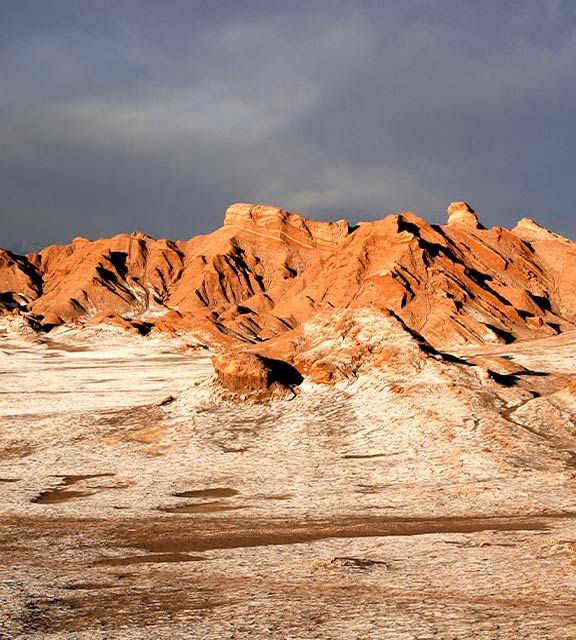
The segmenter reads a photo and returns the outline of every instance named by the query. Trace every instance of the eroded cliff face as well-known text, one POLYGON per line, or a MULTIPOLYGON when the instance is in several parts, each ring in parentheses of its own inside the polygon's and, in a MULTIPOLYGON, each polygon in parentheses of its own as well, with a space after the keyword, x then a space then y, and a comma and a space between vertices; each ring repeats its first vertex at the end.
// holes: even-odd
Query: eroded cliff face
POLYGON ((10 312, 15 309, 26 308, 27 302, 37 298, 42 293, 42 280, 35 266, 24 256, 20 256, 9 251, 0 249, 0 313, 10 312))
MULTIPOLYGON (((145 331, 192 332, 211 346, 239 349, 273 358, 280 354, 306 370, 306 326, 314 326, 344 317, 334 312, 347 310, 362 313, 394 318, 402 330, 439 349, 461 344, 510 342, 516 339, 551 335, 576 326, 576 244, 525 219, 514 229, 484 228, 472 208, 465 201, 450 204, 447 225, 431 225, 409 211, 351 228, 346 221, 316 222, 274 207, 239 203, 228 208, 223 227, 210 234, 182 242, 155 239, 139 233, 92 241, 78 237, 70 245, 49 247, 37 254, 18 256, 6 251, 0 253, 0 309, 5 313, 19 313, 48 328, 63 323, 111 322, 145 331)), ((339 373, 326 371, 316 376, 330 378, 339 373)), ((370 329, 378 336, 378 323, 370 329)))
POLYGON ((131 235, 122 234, 109 239, 90 241, 84 238, 77 238, 70 245, 49 247, 37 254, 28 255, 28 259, 35 267, 42 280, 42 294, 29 302, 26 309, 41 317, 43 323, 51 325, 77 321, 86 321, 103 312, 134 318, 142 316, 163 308, 164 300, 181 272, 183 264, 183 255, 175 243, 167 240, 156 240, 144 234, 136 233, 131 235))
POLYGON ((303 283, 302 276, 313 266, 321 267, 349 233, 348 225, 344 220, 336 223, 315 222, 277 208, 237 203, 229 208, 222 228, 209 235, 191 240, 186 247, 186 264, 166 303, 185 317, 185 322, 203 319, 223 334, 245 341, 262 340, 278 334, 293 326, 290 319, 279 316, 274 309, 291 288, 303 283))

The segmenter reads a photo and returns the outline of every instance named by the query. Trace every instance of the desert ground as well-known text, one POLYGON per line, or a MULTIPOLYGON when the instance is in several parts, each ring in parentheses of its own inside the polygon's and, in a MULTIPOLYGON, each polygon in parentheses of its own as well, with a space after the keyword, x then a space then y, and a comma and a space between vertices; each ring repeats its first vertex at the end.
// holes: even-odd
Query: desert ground
POLYGON ((483 639, 572 639, 576 637, 576 407, 572 374, 576 366, 576 332, 503 346, 462 348, 446 361, 431 357, 411 368, 387 369, 330 386, 304 382, 295 396, 261 403, 228 399, 215 384, 209 350, 184 338, 130 336, 119 329, 105 326, 87 329, 61 328, 42 336, 7 330, 0 342, 0 637, 60 640, 270 638, 483 639))

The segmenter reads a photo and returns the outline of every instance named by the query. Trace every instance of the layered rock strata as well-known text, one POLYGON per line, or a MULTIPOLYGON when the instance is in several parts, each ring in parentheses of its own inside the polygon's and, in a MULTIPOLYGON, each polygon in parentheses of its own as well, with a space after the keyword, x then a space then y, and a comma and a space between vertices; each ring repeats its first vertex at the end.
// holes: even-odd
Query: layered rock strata
POLYGON ((439 349, 466 343, 496 343, 554 334, 576 327, 576 244, 524 218, 513 230, 483 227, 473 209, 464 201, 450 204, 447 225, 432 225, 409 211, 352 227, 344 220, 333 223, 313 221, 275 207, 239 203, 228 208, 223 227, 210 234, 183 241, 157 240, 141 233, 91 241, 80 237, 68 245, 49 247, 38 253, 21 256, 5 251, 0 252, 0 312, 21 314, 48 329, 62 323, 112 322, 145 333, 150 331, 191 332, 211 346, 275 356, 274 349, 287 352, 289 360, 319 379, 332 380, 342 375, 329 367, 321 373, 318 364, 305 364, 305 323, 323 323, 340 309, 391 317, 406 331, 439 349))

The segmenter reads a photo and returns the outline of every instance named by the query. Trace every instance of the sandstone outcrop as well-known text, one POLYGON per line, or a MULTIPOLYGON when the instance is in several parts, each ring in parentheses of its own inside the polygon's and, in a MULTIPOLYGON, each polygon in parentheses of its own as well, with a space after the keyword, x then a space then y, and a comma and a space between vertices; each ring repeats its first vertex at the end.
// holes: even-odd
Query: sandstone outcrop
POLYGON ((291 389, 299 385, 303 379, 300 373, 288 363, 245 351, 233 350, 223 352, 213 357, 213 365, 218 379, 223 386, 230 391, 243 394, 254 393, 260 396, 291 389))
POLYGON ((302 282, 302 275, 314 265, 321 267, 349 233, 348 223, 342 221, 335 223, 310 221, 300 216, 272 207, 243 204, 235 204, 227 210, 224 227, 209 235, 193 239, 186 245, 183 271, 166 302, 168 306, 184 314, 193 314, 197 317, 208 317, 215 327, 224 333, 246 341, 252 341, 277 335, 291 327, 289 320, 280 317, 273 310, 276 303, 284 297, 289 289, 298 289, 302 282))
POLYGON ((334 223, 309 220, 298 215, 275 207, 242 203, 236 203, 227 209, 224 222, 224 227, 235 227, 240 230, 281 242, 291 242, 316 251, 332 251, 337 244, 349 234, 349 226, 346 220, 340 220, 334 223))
POLYGON ((130 236, 125 234, 92 242, 80 237, 67 246, 52 246, 28 257, 42 279, 42 295, 31 301, 28 307, 31 312, 41 316, 49 316, 62 322, 90 319, 101 312, 110 312, 131 318, 164 309, 163 302, 182 270, 183 256, 175 243, 165 240, 156 240, 143 234, 136 233, 130 236))
POLYGON ((557 310, 559 316, 573 319, 576 315, 576 243, 560 235, 554 233, 540 226, 532 220, 523 218, 513 230, 513 233, 527 245, 537 258, 548 281, 548 288, 540 289, 541 285, 538 276, 534 275, 531 281, 531 289, 539 292, 544 303, 548 300, 557 310))
POLYGON ((457 224, 462 224, 470 227, 476 229, 480 228, 480 224, 477 215, 467 202, 452 202, 448 209, 448 225, 457 224))
POLYGON ((7 312, 26 306, 28 302, 37 298, 42 293, 42 280, 34 265, 24 256, 20 256, 12 252, 0 249, 0 312, 7 312))
MULTIPOLYGON (((304 287, 292 288, 273 310, 293 327, 316 312, 333 308, 368 307, 391 311, 409 328, 437 347, 466 343, 504 342, 536 335, 549 335, 573 326, 576 314, 566 307, 549 269, 532 249, 512 232, 500 228, 484 229, 458 224, 434 227, 411 213, 403 213, 374 222, 361 224, 321 266, 315 265, 303 275, 304 287)), ((569 290, 574 285, 566 282, 565 289, 569 290)))

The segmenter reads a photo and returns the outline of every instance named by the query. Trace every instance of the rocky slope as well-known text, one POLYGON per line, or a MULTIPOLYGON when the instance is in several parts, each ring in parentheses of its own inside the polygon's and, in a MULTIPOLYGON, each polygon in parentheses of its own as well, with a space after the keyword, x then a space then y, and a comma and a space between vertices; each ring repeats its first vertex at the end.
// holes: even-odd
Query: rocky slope
POLYGON ((312 221, 274 207, 236 203, 228 209, 223 227, 210 234, 182 242, 155 239, 139 233, 92 241, 78 237, 70 245, 49 247, 38 253, 22 257, 6 251, 0 252, 0 311, 21 314, 47 329, 59 324, 112 322, 146 333, 152 330, 195 333, 197 337, 213 346, 240 349, 271 358, 280 356, 294 363, 306 361, 305 323, 329 324, 335 310, 369 310, 397 320, 398 326, 440 350, 460 344, 505 343, 518 339, 551 335, 576 327, 576 244, 524 218, 513 230, 483 227, 467 202, 451 203, 446 225, 433 225, 409 212, 352 227, 344 220, 333 223, 312 221))

